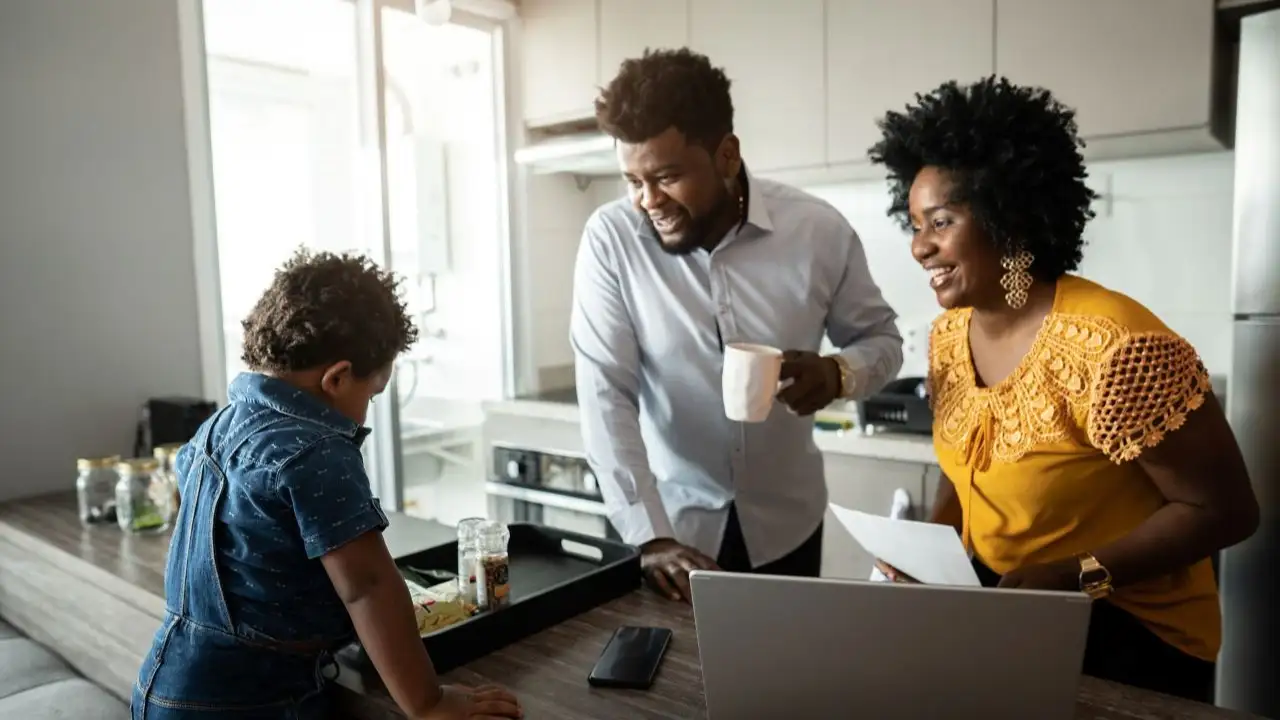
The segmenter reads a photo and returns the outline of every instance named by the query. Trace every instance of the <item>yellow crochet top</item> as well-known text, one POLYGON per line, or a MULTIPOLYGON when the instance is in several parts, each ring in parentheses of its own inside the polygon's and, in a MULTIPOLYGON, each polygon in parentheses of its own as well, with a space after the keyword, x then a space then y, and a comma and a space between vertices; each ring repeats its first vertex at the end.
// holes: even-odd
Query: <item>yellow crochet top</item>
MULTIPOLYGON (((1165 502, 1161 494, 1134 459, 1182 425, 1187 415, 1202 405, 1211 382, 1195 350, 1136 301, 1070 274, 1058 280, 1053 306, 1029 351, 1010 375, 992 387, 979 386, 972 363, 969 342, 970 309, 949 310, 933 322, 930 340, 930 380, 934 417, 934 444, 942 470, 953 481, 963 512, 963 541, 976 557, 1001 575, 1021 566, 1066 558, 1096 549, 1132 531, 1165 502)), ((1216 584, 1207 559, 1174 574, 1117 589, 1109 600, 1143 621, 1155 634, 1191 655, 1214 662, 1220 646, 1221 624, 1216 584)))

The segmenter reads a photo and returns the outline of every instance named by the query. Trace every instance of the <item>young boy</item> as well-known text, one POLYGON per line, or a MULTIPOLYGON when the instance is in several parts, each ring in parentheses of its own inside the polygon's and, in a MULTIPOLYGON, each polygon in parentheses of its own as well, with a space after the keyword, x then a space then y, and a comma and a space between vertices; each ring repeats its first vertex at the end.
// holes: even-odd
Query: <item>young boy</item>
POLYGON ((206 719, 265 720, 324 717, 323 685, 336 669, 331 653, 358 636, 394 700, 410 718, 521 717, 516 699, 492 686, 473 691, 441 686, 419 636, 409 594, 380 534, 388 521, 371 492, 360 451, 369 403, 387 387, 395 358, 415 341, 418 333, 401 300, 397 280, 364 257, 300 251, 278 273, 244 324, 244 360, 255 372, 239 375, 229 386, 229 404, 214 415, 180 451, 176 463, 182 501, 172 538, 165 577, 167 615, 142 666, 131 703, 134 720, 206 719))

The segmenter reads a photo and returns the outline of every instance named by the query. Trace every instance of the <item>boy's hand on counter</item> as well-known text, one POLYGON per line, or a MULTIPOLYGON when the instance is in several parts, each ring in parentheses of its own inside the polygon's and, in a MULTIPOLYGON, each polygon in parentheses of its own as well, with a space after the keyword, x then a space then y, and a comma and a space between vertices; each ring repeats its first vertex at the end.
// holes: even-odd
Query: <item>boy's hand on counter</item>
POLYGON ((671 538, 658 538, 641 545, 641 563, 646 579, 655 590, 674 601, 691 602, 692 598, 689 578, 689 574, 696 569, 716 570, 720 569, 714 560, 691 547, 682 544, 671 538))
POLYGON ((504 689, 494 686, 484 686, 474 689, 451 685, 441 686, 443 693, 440 703, 416 720, 498 720, 504 718, 522 718, 522 712, 514 695, 504 689))

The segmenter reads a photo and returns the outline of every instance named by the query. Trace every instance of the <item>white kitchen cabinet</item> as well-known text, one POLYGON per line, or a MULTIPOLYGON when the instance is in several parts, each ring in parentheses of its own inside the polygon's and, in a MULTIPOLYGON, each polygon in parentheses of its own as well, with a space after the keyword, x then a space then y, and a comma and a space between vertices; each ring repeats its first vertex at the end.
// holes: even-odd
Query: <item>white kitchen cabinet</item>
POLYGON ((643 3, 632 0, 599 0, 599 76, 601 85, 607 84, 617 73, 620 65, 625 59, 641 57, 646 49, 672 49, 686 46, 689 42, 689 0, 649 0, 643 3))
MULTIPOLYGON (((848 508, 885 516, 891 509, 895 490, 906 490, 912 501, 913 517, 923 517, 926 488, 930 472, 936 477, 936 466, 834 453, 824 453, 825 472, 830 502, 848 508)), ((822 577, 868 579, 875 560, 859 546, 828 509, 824 523, 823 542, 822 577)))
POLYGON ((926 92, 948 80, 969 82, 994 73, 994 0, 828 0, 826 8, 827 86, 827 161, 833 164, 866 161, 866 152, 881 136, 875 122, 888 110, 901 110, 919 92, 926 92), (904 38, 917 38, 919 42, 904 42, 904 38))
POLYGON ((1211 109, 1215 2, 1208 0, 1017 0, 998 3, 996 30, 996 70, 1016 83, 1039 85, 1051 90, 1063 103, 1076 109, 1081 136, 1091 138, 1201 127, 1209 125, 1211 109))
POLYGON ((521 46, 523 116, 527 127, 540 127, 593 117, 593 105, 600 83, 600 63, 597 0, 523 0, 519 6, 522 23, 521 46))
POLYGON ((825 74, 826 60, 823 38, 824 0, 794 0, 784 3, 773 0, 693 0, 690 5, 689 39, 691 48, 708 56, 713 65, 724 68, 729 77, 735 112, 735 130, 741 141, 744 161, 754 171, 823 165, 826 155, 825 74))

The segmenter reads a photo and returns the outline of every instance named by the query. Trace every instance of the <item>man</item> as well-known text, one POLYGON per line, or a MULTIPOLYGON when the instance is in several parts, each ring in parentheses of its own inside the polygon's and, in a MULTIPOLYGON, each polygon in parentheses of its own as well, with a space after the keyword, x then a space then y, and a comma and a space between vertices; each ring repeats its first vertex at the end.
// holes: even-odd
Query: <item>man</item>
POLYGON ((827 500, 822 457, 814 444, 812 414, 838 398, 866 397, 895 376, 903 358, 894 314, 871 278, 858 236, 832 206, 799 190, 751 176, 743 163, 734 133, 729 79, 703 56, 685 49, 651 52, 625 62, 595 103, 599 126, 616 140, 617 154, 630 194, 598 209, 588 221, 577 257, 571 329, 585 448, 605 498, 611 521, 626 542, 639 546, 649 584, 673 599, 690 600, 688 573, 697 568, 817 577, 821 566, 822 523, 827 500), (785 349, 782 377, 791 381, 777 396, 790 412, 776 407, 764 423, 742 424, 725 418, 721 388, 723 348, 727 342, 762 343, 785 349), (824 332, 841 351, 827 358, 817 354, 824 332))

